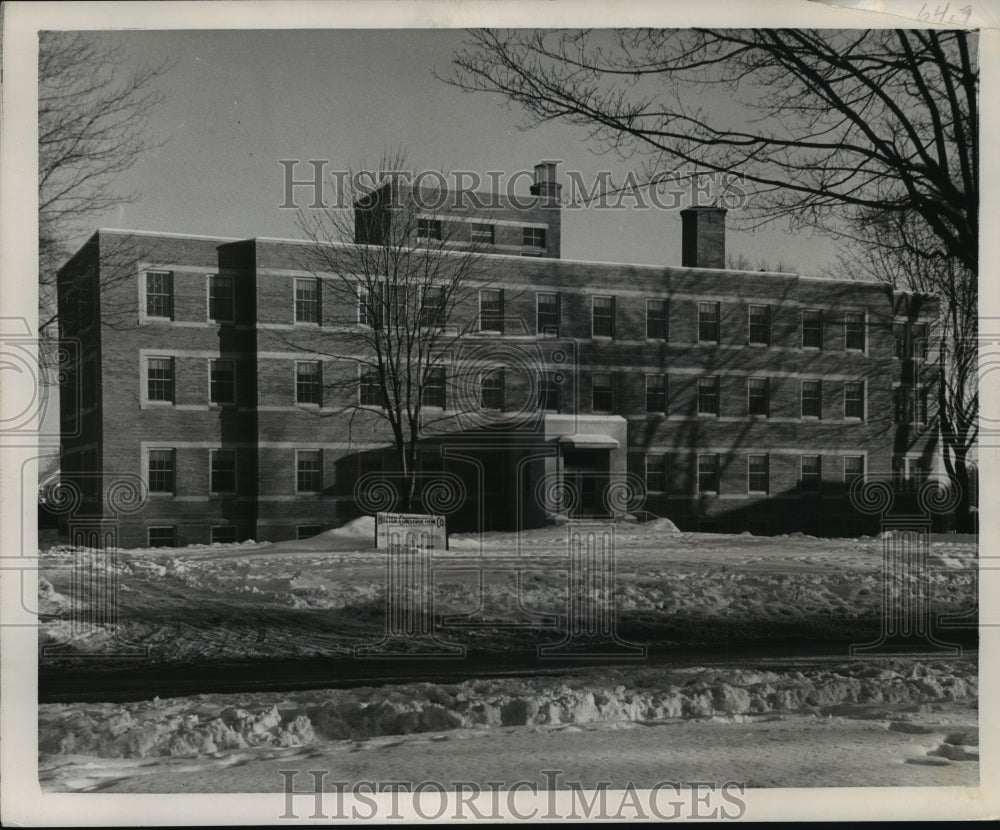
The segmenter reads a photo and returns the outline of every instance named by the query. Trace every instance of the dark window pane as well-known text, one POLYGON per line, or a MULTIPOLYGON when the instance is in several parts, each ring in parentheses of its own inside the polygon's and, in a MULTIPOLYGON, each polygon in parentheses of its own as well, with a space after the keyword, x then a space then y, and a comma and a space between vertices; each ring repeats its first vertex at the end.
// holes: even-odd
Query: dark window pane
POLYGON ((615 302, 613 297, 600 296, 592 298, 592 335, 596 337, 615 337, 615 302))
POLYGON ((716 302, 701 302, 698 304, 699 324, 699 331, 698 340, 704 342, 719 342, 720 336, 720 304, 716 302))

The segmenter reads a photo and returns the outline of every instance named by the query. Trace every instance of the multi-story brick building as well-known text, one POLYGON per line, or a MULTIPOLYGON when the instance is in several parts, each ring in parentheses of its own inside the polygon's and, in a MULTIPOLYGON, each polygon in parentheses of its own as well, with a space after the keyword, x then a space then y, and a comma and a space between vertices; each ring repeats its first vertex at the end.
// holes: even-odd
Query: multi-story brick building
MULTIPOLYGON (((538 165, 531 198, 439 211, 421 222, 420 234, 435 237, 443 221, 490 251, 494 268, 458 316, 476 323, 455 350, 427 408, 454 415, 421 441, 421 472, 460 481, 464 495, 449 508, 451 529, 531 525, 570 515, 602 515, 644 511, 673 519, 683 529, 766 532, 858 533, 867 527, 848 499, 849 484, 860 475, 879 472, 901 484, 931 469, 936 436, 928 332, 937 314, 937 301, 870 283, 725 269, 725 210, 704 207, 684 210, 680 265, 647 266, 574 261, 560 258, 560 209, 553 165, 538 165), (499 371, 481 373, 475 404, 494 412, 486 422, 474 415, 451 384, 464 362, 483 360, 499 371), (645 497, 623 498, 607 486, 626 477, 644 484, 645 497)), ((291 538, 336 526, 364 511, 354 485, 367 472, 393 476, 388 434, 373 405, 347 409, 319 380, 337 370, 313 344, 329 333, 344 336, 365 323, 365 311, 326 301, 324 276, 303 268, 300 254, 315 243, 264 238, 241 239, 100 229, 59 273, 61 335, 82 357, 62 388, 62 476, 79 480, 85 504, 99 505, 118 476, 138 476, 149 485, 142 508, 119 518, 122 546, 291 538)), ((373 243, 385 220, 378 205, 358 213, 358 240, 373 243)))

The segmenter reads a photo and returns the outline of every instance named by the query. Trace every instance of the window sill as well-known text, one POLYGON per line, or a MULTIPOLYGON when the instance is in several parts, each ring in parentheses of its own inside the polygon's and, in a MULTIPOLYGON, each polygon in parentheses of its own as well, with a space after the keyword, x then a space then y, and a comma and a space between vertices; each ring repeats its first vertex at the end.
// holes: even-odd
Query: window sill
POLYGON ((158 400, 152 400, 146 399, 141 402, 142 407, 165 408, 172 408, 176 405, 174 401, 158 400))

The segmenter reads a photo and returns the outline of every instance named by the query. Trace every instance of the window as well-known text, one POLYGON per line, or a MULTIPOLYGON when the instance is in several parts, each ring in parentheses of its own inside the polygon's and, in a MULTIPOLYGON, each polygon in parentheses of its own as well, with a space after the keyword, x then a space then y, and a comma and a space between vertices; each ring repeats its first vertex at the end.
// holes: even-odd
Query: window
POLYGON ((809 417, 820 418, 822 410, 822 390, 821 381, 817 380, 803 380, 801 383, 801 417, 809 417))
POLYGON ((171 272, 146 272, 146 317, 173 319, 173 276, 171 272))
POLYGON ((592 375, 592 412, 612 412, 614 409, 613 378, 611 374, 607 373, 596 373, 592 375))
POLYGON ((295 283, 295 323, 319 324, 320 318, 319 281, 313 278, 306 279, 296 278, 295 283))
POLYGON ((560 406, 559 384, 555 372, 540 372, 538 380, 539 409, 559 412, 560 406))
POLYGON ((219 449, 210 451, 210 492, 215 493, 236 493, 236 450, 219 449))
POLYGON ((717 493, 719 490, 719 456, 716 454, 700 454, 698 457, 698 491, 717 493))
POLYGON ((845 333, 845 349, 855 351, 865 351, 866 347, 865 316, 865 312, 846 312, 844 317, 845 333))
POLYGON ((699 377, 698 382, 698 414, 705 414, 718 415, 719 411, 719 378, 715 376, 699 377))
POLYGON ((151 401, 173 402, 174 396, 174 376, 173 359, 165 357, 152 357, 147 359, 147 398, 151 401))
POLYGON ((175 488, 175 474, 174 451, 170 449, 150 449, 149 454, 148 484, 150 493, 173 493, 175 488))
POLYGON ((323 525, 299 525, 296 529, 296 536, 297 540, 307 539, 317 535, 323 531, 323 525))
POLYGON ((359 403, 363 406, 383 406, 382 394, 377 374, 378 373, 371 371, 361 373, 359 380, 359 403))
POLYGON ((432 327, 444 325, 447 290, 445 286, 427 286, 424 290, 420 311, 420 327, 432 327))
POLYGON ((801 457, 801 464, 800 485, 802 492, 818 492, 821 478, 821 457, 818 455, 806 455, 801 457))
POLYGON ((864 475, 864 456, 860 455, 844 456, 844 483, 849 488, 853 482, 864 475))
POLYGON ((503 289, 481 289, 480 294, 480 331, 487 332, 503 333, 504 324, 503 289))
POLYGON ((556 293, 537 293, 536 298, 536 318, 537 334, 545 336, 560 336, 560 295, 556 293))
POLYGON ((222 405, 232 405, 236 403, 235 380, 235 365, 233 360, 210 360, 209 364, 210 386, 209 394, 210 403, 222 405))
POLYGON ((220 322, 233 322, 235 315, 234 286, 232 276, 210 275, 208 279, 208 315, 210 320, 220 322))
POLYGON ((668 340, 668 304, 666 300, 646 300, 646 339, 668 340))
POLYGON ((894 485, 897 489, 914 491, 919 489, 930 472, 929 464, 922 458, 914 457, 894 456, 892 460, 892 472, 894 485))
POLYGON ((664 454, 660 453, 648 454, 645 457, 645 483, 647 491, 664 491, 666 488, 666 458, 664 454))
POLYGON ((424 383, 422 391, 422 406, 438 407, 443 409, 446 405, 446 396, 445 373, 444 368, 433 368, 428 370, 424 383))
POLYGON ((495 238, 494 224, 480 223, 470 223, 470 235, 471 241, 493 245, 495 238))
POLYGON ((301 450, 296 452, 296 460, 297 482, 296 486, 297 492, 319 492, 322 488, 322 454, 320 450, 301 450))
POLYGON ((234 543, 238 541, 238 535, 237 528, 233 526, 213 526, 211 529, 211 542, 214 544, 223 544, 234 543))
POLYGON ((860 382, 848 382, 845 384, 844 413, 844 418, 849 418, 864 419, 865 415, 864 410, 864 381, 860 382))
POLYGON ((482 409, 504 410, 504 369, 495 369, 495 370, 483 373, 480 379, 480 405, 482 409))
POLYGON ((699 302, 698 307, 698 338, 700 342, 719 342, 720 336, 720 304, 716 302, 699 302))
POLYGON ((148 528, 148 543, 149 547, 176 547, 176 528, 172 526, 157 526, 148 528))
POLYGON ((907 328, 905 323, 894 323, 893 327, 894 345, 894 356, 901 359, 906 357, 906 330, 907 328))
POLYGON ((615 298, 610 296, 594 296, 592 300, 592 336, 613 338, 615 334, 615 298))
POLYGON ((754 416, 763 416, 767 417, 769 414, 769 378, 748 378, 747 384, 748 398, 748 407, 749 415, 754 416))
POLYGON ((645 375, 646 402, 646 412, 665 413, 666 407, 666 380, 664 375, 645 375))
POLYGON ((766 305, 749 305, 749 343, 752 345, 770 345, 770 307, 766 305))
POLYGON ((766 455, 748 455, 748 492, 755 493, 767 493, 769 489, 769 477, 768 456, 766 455))
POLYGON ((321 364, 317 361, 307 361, 305 362, 296 362, 296 403, 321 405, 321 364))
POLYGON ((416 235, 418 239, 442 240, 442 222, 438 219, 418 219, 416 235))
POLYGON ((523 230, 523 245, 527 247, 533 247, 544 248, 546 245, 546 232, 544 228, 532 227, 525 227, 523 230))
POLYGON ((900 386, 894 389, 894 424, 926 424, 928 419, 928 390, 921 387, 900 386))
POLYGON ((819 310, 804 310, 802 313, 802 348, 822 349, 822 312, 819 310))
POLYGON ((365 286, 358 286, 358 324, 377 329, 381 327, 382 316, 381 285, 376 285, 377 291, 371 291, 365 286))
POLYGON ((928 355, 928 327, 926 323, 913 323, 911 331, 912 341, 911 348, 912 358, 917 359, 926 360, 928 355))

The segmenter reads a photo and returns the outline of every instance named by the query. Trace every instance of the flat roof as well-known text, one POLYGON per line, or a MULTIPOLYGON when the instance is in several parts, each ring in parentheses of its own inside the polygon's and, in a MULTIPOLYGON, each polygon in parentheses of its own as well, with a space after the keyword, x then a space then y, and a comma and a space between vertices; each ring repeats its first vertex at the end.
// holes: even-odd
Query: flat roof
MULTIPOLYGON (((883 283, 867 280, 858 280, 802 274, 795 272, 785 272, 720 268, 698 268, 675 265, 602 261, 547 257, 524 257, 518 254, 484 253, 480 256, 531 262, 538 261, 545 264, 560 263, 575 265, 600 266, 610 268, 625 267, 658 271, 694 271, 720 275, 731 274, 750 276, 781 277, 848 285, 883 286, 883 283)), ((234 242, 238 241, 310 246, 344 247, 358 245, 353 242, 341 242, 261 236, 245 237, 235 237, 117 228, 99 228, 95 233, 108 233, 170 238, 184 238, 234 242)), ((442 250, 446 254, 461 254, 461 250, 452 251, 442 250)), ((917 294, 921 292, 902 291, 901 293, 917 294)))

